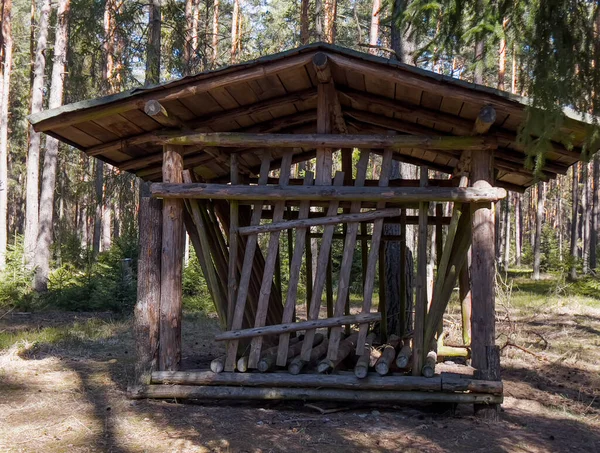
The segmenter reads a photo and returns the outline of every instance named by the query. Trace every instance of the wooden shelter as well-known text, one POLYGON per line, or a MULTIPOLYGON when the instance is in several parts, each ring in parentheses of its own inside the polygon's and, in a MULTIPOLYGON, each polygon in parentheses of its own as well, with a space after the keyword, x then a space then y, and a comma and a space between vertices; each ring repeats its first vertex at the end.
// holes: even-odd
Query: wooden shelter
MULTIPOLYGON (((208 398, 458 402, 474 403, 481 413, 494 416, 502 396, 494 323, 495 252, 493 203, 505 197, 508 190, 523 191, 536 180, 525 164, 526 152, 517 139, 517 130, 525 118, 526 101, 522 98, 373 56, 326 44, 316 44, 156 86, 68 105, 31 116, 34 128, 150 182, 151 197, 140 200, 140 249, 136 319, 140 373, 146 380, 135 396, 208 398), (225 332, 215 338, 226 343, 226 355, 213 361, 212 370, 181 370, 182 263, 185 227, 191 239, 225 332), (398 302, 383 300, 383 275, 376 289, 377 272, 383 272, 383 241, 400 241, 400 285, 406 289, 406 224, 417 225, 414 323, 408 325, 405 314, 413 292, 401 291, 398 302), (452 348, 443 345, 442 318, 458 278, 463 308, 464 346, 452 348), (348 303, 356 244, 361 244, 363 297, 360 309, 352 311, 348 303), (430 298, 426 287, 428 227, 436 229, 437 266, 430 298), (438 356, 469 355, 473 365, 447 373, 435 363, 438 356), (391 175, 394 160, 421 166, 420 180, 399 179, 391 175), (290 279, 285 286, 280 277, 281 231, 287 234, 290 279), (331 243, 340 240, 344 245, 339 270, 331 272, 331 243), (400 336, 387 338, 385 327, 390 316, 402 317, 400 336), (298 297, 300 269, 307 265, 306 304, 298 297), (319 246, 313 280, 310 238, 317 237, 319 246), (343 360, 354 355, 354 373, 339 371, 343 360), (384 224, 400 224, 400 234, 392 237, 384 234, 384 224), (299 175, 295 164, 311 162, 315 169, 299 175), (368 163, 379 165, 378 177, 367 179, 368 163), (379 292, 378 310, 372 307, 373 294, 379 292), (377 340, 383 345, 378 353, 371 347, 377 340), (401 312, 388 312, 393 302, 401 312), (289 373, 267 372, 287 367, 289 373), (452 215, 442 216, 444 204, 452 215)), ((548 179, 564 173, 579 159, 586 126, 576 115, 565 111, 564 129, 552 144, 541 171, 548 179)))

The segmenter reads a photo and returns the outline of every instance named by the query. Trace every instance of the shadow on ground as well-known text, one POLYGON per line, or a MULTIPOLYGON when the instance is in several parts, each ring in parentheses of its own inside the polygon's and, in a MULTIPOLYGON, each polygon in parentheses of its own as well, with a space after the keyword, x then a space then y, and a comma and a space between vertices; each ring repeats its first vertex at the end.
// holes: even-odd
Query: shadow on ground
MULTIPOLYGON (((306 452, 368 451, 379 452, 415 451, 483 451, 487 452, 542 451, 600 451, 599 405, 592 395, 581 391, 592 378, 582 370, 564 365, 530 368, 508 367, 505 371, 506 399, 499 424, 486 424, 471 416, 472 408, 460 405, 455 412, 439 407, 350 406, 346 405, 326 406, 340 411, 325 414, 319 413, 301 403, 237 403, 221 402, 131 401, 126 398, 126 386, 131 383, 133 366, 131 329, 128 321, 116 320, 113 334, 94 340, 64 344, 36 344, 3 354, 0 363, 0 446, 3 451, 136 452, 195 452, 306 452), (589 413, 579 413, 574 409, 589 406, 589 413)), ((217 326, 213 321, 197 317, 184 323, 184 357, 199 357, 200 362, 215 354, 211 340, 217 326)), ((76 322, 75 315, 62 314, 56 323, 68 328, 76 322)), ((27 328, 36 329, 35 314, 29 321, 20 323, 27 328)), ((0 331, 12 323, 10 319, 4 319, 0 331)))

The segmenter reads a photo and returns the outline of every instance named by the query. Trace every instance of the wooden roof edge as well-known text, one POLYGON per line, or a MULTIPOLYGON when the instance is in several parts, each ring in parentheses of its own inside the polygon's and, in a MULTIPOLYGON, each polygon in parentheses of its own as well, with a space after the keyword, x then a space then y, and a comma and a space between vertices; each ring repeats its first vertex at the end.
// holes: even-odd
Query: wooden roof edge
MULTIPOLYGON (((32 114, 27 117, 35 131, 47 131, 43 127, 44 122, 59 116, 83 110, 105 106, 152 93, 168 90, 184 85, 227 74, 282 60, 305 53, 314 52, 321 50, 397 69, 408 72, 417 76, 449 84, 465 89, 497 97, 499 101, 503 101, 516 106, 525 107, 533 105, 531 100, 521 96, 482 85, 476 84, 409 65, 393 59, 389 59, 331 44, 319 42, 258 58, 250 61, 203 72, 171 81, 143 88, 137 88, 111 95, 67 104, 57 108, 32 114)), ((562 110, 566 117, 579 123, 590 124, 600 120, 592 115, 579 112, 567 107, 562 110)))

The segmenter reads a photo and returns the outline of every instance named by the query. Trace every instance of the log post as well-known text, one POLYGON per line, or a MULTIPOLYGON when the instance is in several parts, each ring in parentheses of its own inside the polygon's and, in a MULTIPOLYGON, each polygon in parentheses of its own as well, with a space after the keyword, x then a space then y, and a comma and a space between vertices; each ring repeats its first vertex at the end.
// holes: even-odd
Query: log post
MULTIPOLYGON (((182 264, 184 245, 183 200, 171 199, 164 199, 163 204, 163 224, 161 266, 160 326, 159 370, 177 371, 181 360, 181 328, 182 306, 182 264)), ((183 183, 183 146, 165 145, 163 149, 164 154, 163 163, 163 181, 171 183, 183 183)))
MULTIPOLYGON (((495 343, 495 237, 494 214, 490 204, 472 204, 472 251, 471 280, 478 283, 471 287, 472 307, 472 340, 471 344, 472 352, 472 365, 477 370, 478 378, 489 380, 499 380, 499 353, 495 343)), ((491 187, 493 183, 493 151, 473 151, 471 158, 471 177, 475 188, 491 187)), ((497 420, 498 416, 498 404, 475 405, 475 412, 484 419, 497 420)))
POLYGON ((137 359, 136 366, 136 381, 141 384, 150 384, 150 373, 157 368, 159 334, 159 323, 161 284, 161 252, 162 230, 162 200, 149 197, 149 191, 146 185, 146 194, 143 193, 144 185, 142 185, 142 195, 140 199, 139 218, 139 242, 137 292, 137 300, 134 311, 134 330, 135 334, 137 359))

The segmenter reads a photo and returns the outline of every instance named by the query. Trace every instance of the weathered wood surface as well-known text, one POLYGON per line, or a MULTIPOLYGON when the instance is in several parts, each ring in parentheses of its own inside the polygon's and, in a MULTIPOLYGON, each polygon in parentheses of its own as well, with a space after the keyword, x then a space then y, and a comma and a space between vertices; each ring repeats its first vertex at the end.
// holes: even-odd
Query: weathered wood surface
MULTIPOLYGON (((237 295, 236 304, 234 310, 234 314, 231 325, 233 330, 240 329, 242 326, 249 285, 252 273, 254 269, 254 257, 257 246, 257 235, 250 235, 247 239, 237 295)), ((225 368, 226 371, 233 371, 235 367, 237 358, 238 341, 235 337, 227 344, 227 350, 225 368)), ((267 180, 271 156, 266 152, 262 158, 260 174, 260 183, 265 184, 267 180)), ((262 207, 256 206, 252 214, 251 224, 258 225, 260 222, 262 207)))
MULTIPOLYGON (((267 255, 265 263, 255 319, 254 327, 263 327, 265 324, 276 263, 278 254, 279 246, 280 231, 271 232, 267 248, 267 255)), ((256 368, 260 359, 263 337, 259 336, 252 339, 248 365, 251 368, 256 368)), ((287 151, 284 155, 282 163, 280 178, 280 185, 285 186, 290 175, 291 169, 292 151, 287 151)), ((282 221, 285 208, 285 203, 280 201, 274 204, 274 216, 273 220, 275 223, 282 221)), ((259 206, 255 206, 256 210, 261 211, 262 210, 259 206)))
MULTIPOLYGON (((426 316, 427 314, 427 290, 426 286, 427 276, 427 221, 428 203, 422 202, 419 206, 419 222, 417 235, 418 239, 417 246, 417 269, 416 290, 415 315, 413 339, 412 370, 413 375, 420 375, 424 359, 424 351, 427 346, 424 342, 426 316)), ((426 187, 428 178, 428 168, 423 166, 420 169, 421 186, 426 187)))
POLYGON ((225 356, 223 355, 212 360, 210 366, 212 374, 213 373, 220 373, 224 371, 225 360, 225 356))
MULTIPOLYGON (((380 250, 380 243, 383 230, 383 219, 376 219, 373 224, 372 235, 367 264, 364 271, 365 279, 364 277, 363 294, 362 313, 370 313, 372 301, 376 275, 376 268, 378 261, 378 257, 380 250)), ((392 149, 385 149, 382 160, 380 176, 380 188, 386 187, 390 178, 392 162, 392 149)), ((365 323, 360 325, 359 328, 356 353, 361 354, 360 345, 364 344, 368 333, 369 325, 365 323)), ((377 202, 377 209, 383 209, 386 203, 383 199, 377 202)))
MULTIPOLYGON (((229 400, 290 400, 313 401, 342 401, 362 403, 369 402, 382 402, 395 403, 402 402, 500 404, 503 400, 502 396, 490 394, 472 393, 454 393, 432 392, 377 390, 325 389, 311 388, 288 388, 284 387, 276 388, 213 386, 161 385, 152 385, 144 387, 129 388, 128 396, 133 399, 149 398, 170 399, 229 400)), ((227 376, 227 372, 216 376, 227 376)), ((239 374, 239 376, 248 376, 251 374, 239 374)))
POLYGON ((139 245, 137 291, 137 299, 134 311, 134 330, 136 343, 136 381, 141 384, 148 384, 150 372, 157 369, 158 361, 160 301, 162 226, 162 201, 147 197, 140 197, 139 218, 139 245))
MULTIPOLYGON (((264 372, 268 371, 274 367, 276 363, 278 346, 271 348, 262 355, 257 367, 260 372, 264 372)), ((296 339, 291 339, 287 354, 288 358, 294 357, 299 355, 301 350, 304 339, 301 341, 292 341, 296 339)), ((326 338, 321 334, 317 333, 313 339, 313 347, 320 345, 326 338)))
POLYGON ((401 208, 389 208, 379 210, 379 209, 362 212, 357 212, 345 214, 339 214, 331 217, 327 216, 320 217, 316 216, 312 218, 281 221, 255 226, 241 227, 238 232, 242 235, 268 233, 280 231, 293 228, 304 228, 316 226, 335 225, 343 223, 350 223, 367 222, 383 218, 395 217, 400 215, 401 208))
POLYGON ((443 187, 397 188, 365 187, 343 186, 338 187, 308 186, 281 187, 275 186, 234 186, 205 183, 183 184, 153 183, 150 188, 153 196, 163 198, 188 198, 234 200, 259 201, 263 200, 268 201, 308 200, 315 201, 346 201, 414 203, 435 201, 446 202, 453 202, 482 203, 495 201, 505 198, 507 193, 505 189, 494 187, 447 188, 443 187))
POLYGON ((428 136, 394 135, 361 135, 320 133, 314 134, 259 134, 228 132, 202 133, 170 132, 172 133, 157 134, 156 140, 163 144, 186 145, 251 148, 332 148, 387 149, 394 150, 415 148, 437 150, 484 150, 496 148, 498 144, 494 138, 474 137, 428 136))
POLYGON ((435 351, 430 351, 427 355, 421 371, 423 376, 427 378, 432 378, 435 374, 435 369, 437 361, 437 355, 435 351))
MULTIPOLYGON (((317 260, 317 267, 313 284, 312 295, 308 309, 308 320, 318 320, 326 274, 326 270, 329 262, 334 229, 335 225, 328 225, 324 227, 322 239, 317 260)), ((303 360, 309 360, 312 347, 312 339, 315 334, 315 329, 307 329, 305 333, 305 340, 301 354, 303 360)), ((339 205, 338 201, 332 201, 327 210, 327 215, 332 216, 337 214, 339 205)), ((343 173, 338 171, 334 179, 334 187, 343 185, 343 173)))
POLYGON ((354 373, 357 378, 362 379, 366 378, 368 373, 369 368, 371 364, 372 353, 374 348, 373 347, 373 341, 375 337, 374 333, 370 333, 367 338, 364 348, 363 353, 360 355, 354 368, 354 373))
POLYGON ((466 377, 453 373, 443 373, 434 377, 390 375, 383 377, 371 372, 364 378, 360 379, 348 372, 343 372, 328 375, 316 374, 291 375, 283 372, 273 373, 226 373, 216 374, 210 371, 194 371, 162 372, 152 372, 152 384, 198 385, 212 385, 217 386, 242 385, 246 387, 306 387, 375 390, 395 390, 412 391, 416 390, 440 392, 463 392, 486 393, 501 395, 503 391, 502 381, 490 381, 478 380, 466 377))
MULTIPOLYGON (((228 284, 227 317, 227 328, 231 329, 236 298, 238 285, 238 263, 239 243, 238 239, 239 221, 239 205, 237 200, 232 200, 229 202, 230 208, 229 241, 228 284)), ((231 184, 239 184, 239 179, 238 156, 233 153, 230 157, 230 174, 231 184)))
POLYGON ((391 367, 396 357, 396 351, 400 342, 400 338, 394 335, 392 335, 387 343, 383 347, 381 355, 375 365, 375 370, 379 375, 384 376, 389 373, 391 367))
MULTIPOLYGON (((353 257, 356 246, 356 238, 358 231, 359 224, 356 222, 350 222, 345 225, 346 227, 343 252, 338 279, 338 291, 336 303, 334 309, 334 316, 341 316, 344 312, 349 293, 353 257)), ((355 183, 355 187, 360 187, 364 185, 370 153, 364 150, 361 153, 357 167, 357 177, 355 183)), ((328 356, 329 360, 335 360, 338 355, 338 349, 341 336, 341 327, 335 327, 331 329, 329 341, 328 356)), ((356 201, 351 204, 350 209, 348 214, 340 214, 343 216, 348 217, 357 215, 361 208, 361 203, 356 201)))
POLYGON ((328 343, 324 341, 312 349, 310 357, 308 361, 303 360, 301 356, 299 355, 292 359, 288 359, 288 370, 292 375, 296 375, 300 373, 305 367, 310 367, 316 365, 325 354, 327 350, 328 343))
POLYGON ((335 359, 329 359, 329 357, 322 360, 318 365, 317 369, 319 373, 323 373, 328 372, 335 370, 354 349, 356 349, 357 345, 358 333, 353 333, 339 344, 338 353, 335 359))
MULTIPOLYGON (((485 204, 476 204, 471 206, 472 222, 472 249, 471 280, 477 283, 472 285, 471 291, 472 299, 472 339, 471 346, 473 367, 478 371, 479 377, 488 380, 500 380, 499 369, 496 365, 499 360, 497 349, 493 349, 495 344, 495 238, 494 215, 490 206, 485 204)), ((486 153, 474 151, 472 155, 471 166, 471 176, 473 187, 490 187, 493 183, 493 153, 486 153)), ((488 407, 475 407, 481 417, 492 420, 498 420, 498 406, 488 407)))
MULTIPOLYGON (((160 310, 159 366, 160 370, 178 370, 181 359, 181 329, 182 307, 182 287, 184 240, 183 200, 163 200, 162 229, 161 271, 160 310)), ((182 147, 166 145, 164 151, 163 180, 180 185, 183 181, 183 168, 182 147)))
MULTIPOLYGON (((300 227, 296 229, 294 250, 291 258, 290 265, 288 291, 284 308, 282 320, 283 324, 290 323, 293 318, 296 302, 298 285, 299 281, 302 263, 302 258, 306 243, 307 228, 300 227)), ((277 360, 276 362, 278 366, 285 366, 287 362, 287 351, 289 340, 289 333, 282 333, 279 338, 279 346, 277 360)), ((310 207, 310 203, 306 201, 300 205, 297 218, 302 219, 308 217, 310 207)), ((312 185, 314 177, 312 172, 307 172, 304 183, 307 185, 312 185)))
POLYGON ((410 359, 412 354, 412 349, 411 351, 410 342, 406 341, 398 353, 396 360, 396 364, 399 369, 404 369, 408 367, 410 363, 410 359))
POLYGON ((284 324, 264 326, 264 327, 230 331, 224 332, 215 336, 215 340, 220 341, 247 338, 251 338, 257 336, 280 335, 280 334, 310 329, 315 329, 332 327, 342 325, 347 325, 381 321, 381 313, 369 313, 365 314, 350 315, 334 318, 317 319, 284 324))
POLYGON ((149 100, 144 106, 144 113, 153 118, 157 122, 164 126, 169 127, 178 128, 184 130, 189 129, 185 122, 184 122, 172 112, 167 111, 167 110, 159 101, 155 100, 149 100))

